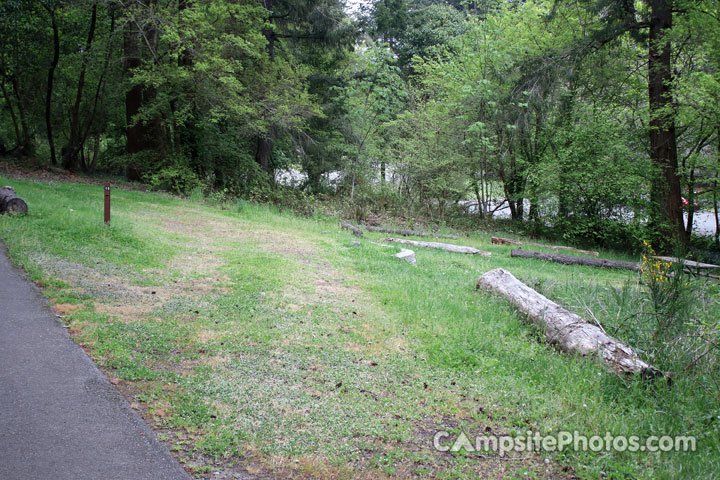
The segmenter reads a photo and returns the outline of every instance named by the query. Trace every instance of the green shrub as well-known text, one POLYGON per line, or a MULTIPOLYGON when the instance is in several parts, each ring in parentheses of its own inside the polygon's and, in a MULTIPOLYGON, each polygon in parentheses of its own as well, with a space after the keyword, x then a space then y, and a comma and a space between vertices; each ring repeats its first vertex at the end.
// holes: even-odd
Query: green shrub
POLYGON ((157 172, 146 175, 144 179, 149 184, 152 189, 159 190, 163 190, 182 195, 187 195, 199 188, 202 188, 203 183, 195 172, 189 166, 177 163, 169 166, 160 168, 157 172))
POLYGON ((315 196, 304 191, 282 186, 273 186, 268 184, 264 184, 255 187, 247 196, 249 200, 264 203, 270 203, 282 211, 287 210, 302 216, 312 216, 315 212, 315 196))

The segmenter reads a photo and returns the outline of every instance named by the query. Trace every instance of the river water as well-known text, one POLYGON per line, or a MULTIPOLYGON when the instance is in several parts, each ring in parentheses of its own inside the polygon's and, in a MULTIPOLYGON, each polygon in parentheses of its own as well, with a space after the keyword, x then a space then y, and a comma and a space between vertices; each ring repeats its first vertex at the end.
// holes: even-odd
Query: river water
MULTIPOLYGON (((712 236, 716 233, 714 212, 701 210, 695 212, 693 223, 693 232, 699 236, 712 236)), ((276 181, 281 184, 292 187, 298 187, 308 179, 305 173, 295 169, 289 169, 276 171, 276 181)), ((330 172, 325 174, 325 181, 333 187, 337 187, 337 185, 342 178, 341 172, 330 172)), ((468 213, 472 214, 477 212, 477 202, 468 200, 459 203, 466 208, 468 213)), ((497 210, 493 215, 497 218, 510 218, 510 210, 508 206, 497 210)), ((685 213, 685 223, 687 223, 687 213, 685 213)), ((629 216, 628 220, 633 217, 629 216)))
MULTIPOLYGON (((695 212, 693 220, 693 233, 699 236, 704 236, 708 237, 714 235, 716 230, 714 213, 710 211, 699 210, 695 212)), ((494 218, 511 218, 510 208, 506 206, 495 211, 494 218)), ((477 212, 477 201, 459 202, 467 209, 468 213, 472 214, 477 212)), ((688 216, 686 211, 684 215, 685 224, 687 224, 688 216)), ((632 217, 632 212, 625 218, 629 221, 632 217)), ((491 209, 497 204, 491 204, 491 209)), ((527 213, 527 205, 526 212, 527 213)))

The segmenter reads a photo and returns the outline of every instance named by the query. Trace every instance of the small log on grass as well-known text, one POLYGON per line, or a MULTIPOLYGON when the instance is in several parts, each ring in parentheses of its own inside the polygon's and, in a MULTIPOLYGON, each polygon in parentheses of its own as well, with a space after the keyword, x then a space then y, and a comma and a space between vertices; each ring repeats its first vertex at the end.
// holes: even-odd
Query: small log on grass
POLYGON ((487 272, 479 278, 476 288, 499 294, 506 298, 522 313, 545 332, 546 341, 565 352, 579 354, 584 356, 598 355, 601 360, 614 371, 623 374, 639 374, 649 377, 656 377, 666 375, 657 368, 644 362, 632 348, 621 343, 606 334, 601 327, 584 321, 581 317, 561 307, 515 278, 512 274, 499 268, 487 272))
POLYGON ((341 221, 341 227, 345 229, 349 230, 356 236, 363 236, 363 233, 361 229, 347 222, 343 221, 342 223, 341 221))
POLYGON ((584 250, 571 247, 563 246, 549 245, 532 242, 527 242, 521 241, 498 237, 492 237, 490 241, 494 244, 521 245, 526 245, 531 246, 542 247, 554 250, 564 250, 576 252, 594 256, 599 256, 599 252, 595 251, 584 250))
POLYGON ((405 248, 401 248, 400 252, 394 255, 394 257, 401 259, 414 266, 417 265, 414 251, 405 248))
POLYGON ((434 248, 456 253, 472 254, 490 257, 492 253, 479 250, 473 247, 459 245, 434 242, 417 241, 413 240, 393 238, 384 238, 383 241, 392 242, 416 246, 419 247, 434 248))
POLYGON ((396 229, 381 227, 368 226, 364 226, 365 229, 372 232, 378 232, 385 233, 396 234, 404 236, 417 236, 421 237, 432 236, 442 238, 456 239, 459 237, 456 235, 445 234, 435 233, 430 233, 422 231, 409 230, 403 229, 396 229))
POLYGON ((28 211, 28 207, 25 201, 18 197, 12 186, 6 186, 0 189, 0 214, 10 213, 17 214, 26 214, 28 211))
POLYGON ((550 254, 542 252, 529 251, 519 249, 515 250, 511 250, 511 257, 528 258, 532 258, 555 262, 570 265, 581 265, 608 268, 627 269, 635 271, 640 271, 642 264, 637 262, 633 262, 591 258, 557 254, 550 254))

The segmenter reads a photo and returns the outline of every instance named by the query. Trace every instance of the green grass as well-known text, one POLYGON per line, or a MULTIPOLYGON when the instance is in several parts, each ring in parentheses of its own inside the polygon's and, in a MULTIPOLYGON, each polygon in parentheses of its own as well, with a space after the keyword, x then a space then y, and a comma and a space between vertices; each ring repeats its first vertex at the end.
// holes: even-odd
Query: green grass
MULTIPOLYGON (((240 467, 282 478, 382 478, 518 478, 578 476, 584 478, 708 478, 720 476, 720 406, 716 391, 701 389, 681 374, 671 387, 617 378, 594 361, 561 354, 541 342, 541 334, 521 320, 506 302, 473 289, 480 274, 501 266, 525 282, 582 315, 587 306, 608 329, 614 326, 637 298, 636 273, 509 258, 510 247, 490 245, 488 232, 456 241, 493 252, 491 259, 416 248, 417 269, 390 256, 396 251, 363 241, 357 247, 333 218, 302 219, 269 207, 242 203, 222 209, 162 195, 114 190, 112 227, 102 225, 102 187, 89 185, 19 181, 0 177, 0 184, 12 184, 31 208, 28 217, 0 217, 0 234, 14 262, 24 267, 53 303, 82 305, 63 317, 74 336, 108 375, 120 379, 120 387, 192 472, 223 471, 229 479, 240 467), (493 454, 441 454, 431 449, 435 430, 464 431, 471 435, 488 430, 494 433, 578 431, 591 435, 697 435, 698 451, 689 453, 572 452, 516 455, 514 460, 499 459, 493 454)), ((630 259, 626 255, 603 252, 605 258, 630 259)), ((376 241, 384 235, 366 235, 376 241)))

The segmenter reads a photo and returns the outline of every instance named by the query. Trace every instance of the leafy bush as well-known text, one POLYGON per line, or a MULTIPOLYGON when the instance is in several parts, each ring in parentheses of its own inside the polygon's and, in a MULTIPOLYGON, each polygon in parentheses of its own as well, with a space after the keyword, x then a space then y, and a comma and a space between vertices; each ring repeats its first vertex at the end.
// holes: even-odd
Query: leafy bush
POLYGON ((579 107, 573 113, 573 118, 559 130, 553 140, 553 148, 549 150, 538 167, 529 176, 530 190, 534 196, 532 200, 536 205, 544 228, 567 241, 626 250, 640 250, 641 242, 647 235, 643 223, 639 220, 647 217, 649 202, 646 195, 641 194, 647 190, 649 166, 646 159, 631 147, 632 142, 628 135, 609 113, 592 111, 587 107, 579 107))
POLYGON ((315 212, 315 197, 311 194, 305 192, 301 190, 279 186, 273 186, 265 184, 255 187, 248 195, 248 200, 259 202, 272 204, 281 210, 288 210, 302 216, 312 216, 315 212))
POLYGON ((552 227, 548 229, 547 236, 556 237, 574 243, 588 245, 595 245, 610 249, 633 252, 641 251, 642 239, 646 235, 645 226, 637 222, 625 223, 616 220, 591 217, 589 218, 556 218, 552 227))
POLYGON ((199 188, 202 188, 203 183, 195 172, 188 166, 180 164, 176 164, 162 168, 155 173, 150 174, 145 177, 146 182, 150 185, 152 189, 169 191, 169 192, 183 195, 187 195, 199 188))

